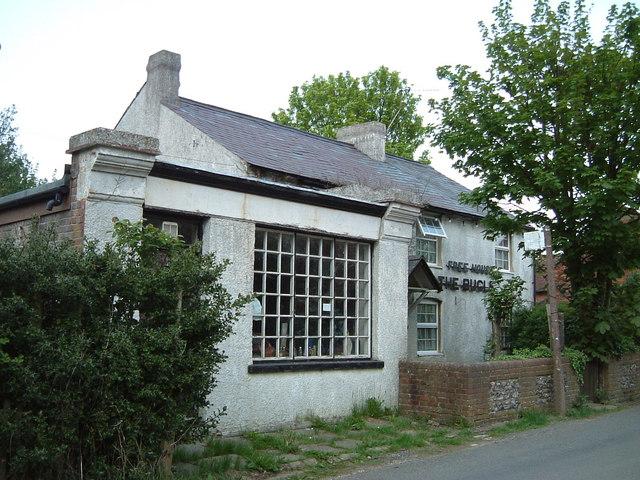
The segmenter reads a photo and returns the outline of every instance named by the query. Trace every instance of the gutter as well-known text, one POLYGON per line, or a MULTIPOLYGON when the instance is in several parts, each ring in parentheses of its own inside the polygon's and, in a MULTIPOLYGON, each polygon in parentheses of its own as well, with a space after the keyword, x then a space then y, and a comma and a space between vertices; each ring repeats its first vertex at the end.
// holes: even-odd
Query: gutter
POLYGON ((47 201, 47 206, 51 205, 55 206, 61 204, 63 199, 69 192, 69 187, 71 178, 70 169, 70 165, 65 165, 65 173, 61 179, 1 197, 0 198, 0 211, 6 210, 20 206, 32 204, 41 201, 47 201))

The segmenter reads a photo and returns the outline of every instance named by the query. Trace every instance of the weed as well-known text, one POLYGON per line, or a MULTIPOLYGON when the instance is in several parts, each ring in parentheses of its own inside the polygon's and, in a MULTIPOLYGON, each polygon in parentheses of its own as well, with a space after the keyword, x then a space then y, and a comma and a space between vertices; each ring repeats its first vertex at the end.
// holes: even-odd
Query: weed
POLYGON ((271 449, 278 450, 284 453, 295 453, 299 451, 298 443, 300 443, 300 438, 293 432, 287 430, 273 434, 262 434, 255 432, 249 432, 244 435, 256 449, 271 449))
POLYGON ((500 436, 516 432, 534 428, 538 428, 547 425, 549 422, 549 414, 536 410, 525 410, 519 413, 519 418, 494 428, 489 431, 492 436, 500 436))

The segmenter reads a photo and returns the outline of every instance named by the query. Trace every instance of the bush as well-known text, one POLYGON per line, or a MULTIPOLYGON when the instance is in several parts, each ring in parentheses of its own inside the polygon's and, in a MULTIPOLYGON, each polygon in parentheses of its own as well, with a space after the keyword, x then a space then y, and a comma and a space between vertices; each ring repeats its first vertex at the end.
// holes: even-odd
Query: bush
POLYGON ((124 222, 115 225, 115 241, 99 250, 93 243, 80 250, 35 227, 23 243, 0 241, 0 399, 3 405, 0 420, 0 458, 6 461, 7 478, 129 478, 152 476, 164 449, 175 442, 201 439, 216 422, 216 418, 202 419, 198 411, 210 405, 206 398, 215 384, 214 376, 225 356, 215 346, 229 334, 239 308, 246 302, 246 298, 232 299, 219 280, 226 265, 149 226, 124 222))
MULTIPOLYGON (((539 345, 532 349, 526 348, 518 349, 514 349, 511 354, 503 354, 498 356, 493 360, 522 360, 536 358, 548 358, 552 357, 552 351, 550 347, 546 345, 539 345)), ((583 384, 584 373, 588 359, 587 355, 580 351, 570 347, 565 347, 562 354, 570 363, 575 373, 579 383, 583 384)))
MULTIPOLYGON (((513 315, 511 323, 509 327, 509 337, 511 345, 514 349, 533 349, 540 345, 549 345, 550 341, 546 308, 546 304, 537 304, 532 308, 521 308, 516 310, 513 315)), ((560 313, 564 316, 565 338, 565 344, 570 346, 575 344, 580 335, 574 310, 569 304, 563 303, 558 306, 560 313)))
MULTIPOLYGON (((563 303, 559 305, 559 311, 564 315, 565 337, 565 345, 579 350, 585 353, 591 358, 596 358, 606 362, 610 357, 620 357, 626 353, 640 351, 640 272, 632 273, 623 283, 614 286, 609 307, 601 312, 592 312, 589 322, 579 321, 577 311, 591 301, 584 299, 585 292, 573 300, 571 304, 563 303)), ((541 344, 549 344, 549 337, 546 310, 546 304, 537 304, 532 309, 520 308, 514 312, 509 329, 509 339, 513 349, 533 348, 541 344)), ((582 320, 587 316, 581 315, 582 320)))

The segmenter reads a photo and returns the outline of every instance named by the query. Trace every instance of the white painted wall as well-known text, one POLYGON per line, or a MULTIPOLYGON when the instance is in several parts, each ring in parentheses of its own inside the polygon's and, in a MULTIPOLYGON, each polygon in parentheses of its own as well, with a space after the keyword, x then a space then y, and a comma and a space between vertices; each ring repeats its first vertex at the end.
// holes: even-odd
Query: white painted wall
POLYGON ((285 200, 197 185, 193 185, 155 177, 149 177, 147 183, 146 206, 156 207, 245 220, 269 225, 309 230, 368 240, 378 240, 380 226, 380 218, 322 207, 303 204, 285 200))
MULTIPOLYGON (((248 373, 248 366, 252 364, 251 333, 252 314, 248 306, 235 326, 233 335, 219 346, 228 356, 218 375, 218 385, 211 394, 212 412, 226 405, 228 414, 222 418, 219 427, 223 433, 229 434, 252 429, 261 430, 274 428, 291 423, 310 414, 331 417, 349 414, 353 406, 373 397, 381 399, 389 406, 397 405, 398 395, 398 361, 406 356, 407 263, 396 259, 407 259, 411 228, 410 224, 396 225, 393 230, 404 235, 404 240, 384 238, 374 245, 372 279, 373 316, 372 321, 372 350, 374 359, 384 361, 384 369, 319 371, 280 373, 248 373)), ((212 216, 205 224, 202 249, 232 261, 222 280, 233 295, 251 293, 252 285, 255 223, 251 221, 212 216)), ((329 223, 330 217, 326 215, 325 232, 331 234, 343 226, 329 223)), ((346 214, 351 216, 352 225, 363 221, 358 214, 346 214)))
MULTIPOLYGON (((491 325, 487 318, 486 308, 483 302, 484 294, 476 291, 450 290, 445 289, 440 293, 430 294, 428 298, 436 298, 442 301, 441 319, 442 357, 422 357, 428 360, 466 362, 483 361, 484 346, 491 333, 491 325)), ((442 266, 431 266, 433 273, 438 276, 465 278, 484 280, 488 283, 489 276, 470 272, 464 273, 446 268, 448 260, 494 266, 494 242, 485 239, 482 226, 471 220, 444 215, 441 222, 448 237, 442 240, 442 266)), ((525 282, 525 290, 523 294, 525 301, 533 301, 533 290, 534 272, 530 259, 523 256, 523 251, 518 251, 517 246, 523 239, 523 235, 513 235, 511 249, 512 268, 510 273, 505 273, 505 277, 520 276, 525 282)), ((412 358, 416 352, 416 324, 415 311, 411 311, 409 326, 409 354, 412 358)))

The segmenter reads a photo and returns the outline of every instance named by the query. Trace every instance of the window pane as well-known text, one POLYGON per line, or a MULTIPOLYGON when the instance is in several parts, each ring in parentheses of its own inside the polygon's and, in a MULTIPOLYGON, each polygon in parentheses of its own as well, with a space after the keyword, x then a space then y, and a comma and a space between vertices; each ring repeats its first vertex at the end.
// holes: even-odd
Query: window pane
POLYGON ((255 235, 255 249, 263 250, 264 249, 265 241, 265 232, 261 230, 256 230, 255 235))
POLYGON ((312 237, 314 238, 310 238, 309 243, 309 251, 310 255, 320 255, 320 250, 321 240, 318 238, 312 237))
POLYGON ((262 358, 262 339, 260 338, 254 338, 252 344, 252 354, 253 358, 262 358))
POLYGON ((264 253, 260 252, 256 252, 254 255, 254 270, 257 271, 264 271, 264 253))
POLYGON ((293 246, 293 234, 283 233, 281 237, 281 250, 284 252, 292 252, 293 246))
POLYGON ((303 235, 296 235, 295 243, 296 247, 296 253, 305 254, 307 253, 307 243, 308 237, 307 237, 303 235))
POLYGON ((322 240, 322 255, 325 257, 332 257, 333 253, 333 241, 330 239, 326 239, 326 238, 322 240))
POLYGON ((268 338, 266 339, 265 340, 265 349, 264 356, 267 357, 275 357, 277 353, 277 339, 273 338, 268 338))
POLYGON ((280 234, 278 233, 272 232, 268 232, 267 235, 267 250, 272 251, 278 251, 279 249, 279 242, 280 234))
POLYGON ((509 254, 508 250, 495 249, 495 266, 500 269, 505 270, 509 270, 509 254))
POLYGON ((508 247, 509 245, 509 240, 508 236, 503 235, 499 235, 501 236, 496 237, 495 241, 497 246, 504 247, 508 247))

